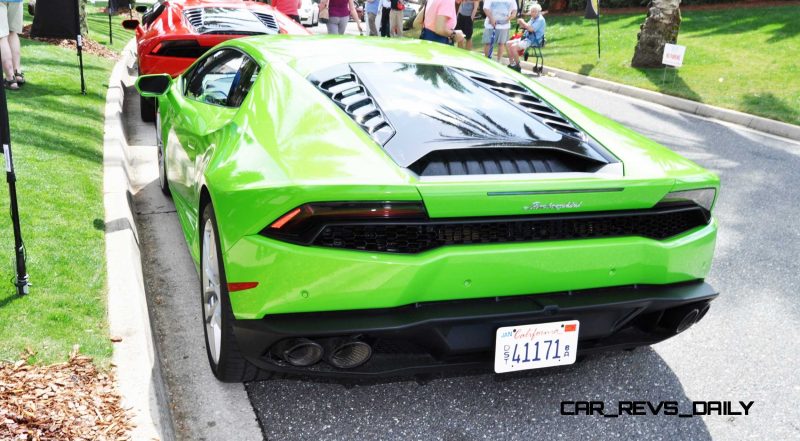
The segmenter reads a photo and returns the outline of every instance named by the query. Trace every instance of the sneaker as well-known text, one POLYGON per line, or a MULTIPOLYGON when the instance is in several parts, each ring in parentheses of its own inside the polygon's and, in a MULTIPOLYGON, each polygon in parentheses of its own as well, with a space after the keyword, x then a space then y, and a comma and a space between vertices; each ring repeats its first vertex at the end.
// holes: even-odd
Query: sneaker
POLYGON ((515 64, 513 65, 509 65, 509 68, 518 72, 521 72, 521 66, 519 64, 515 64))

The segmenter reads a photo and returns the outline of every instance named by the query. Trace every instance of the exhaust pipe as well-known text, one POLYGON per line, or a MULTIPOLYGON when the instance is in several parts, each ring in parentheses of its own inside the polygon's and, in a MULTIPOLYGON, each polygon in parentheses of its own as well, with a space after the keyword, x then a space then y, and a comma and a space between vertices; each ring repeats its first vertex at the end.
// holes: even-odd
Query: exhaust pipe
POLYGON ((325 356, 325 361, 333 367, 341 369, 351 369, 361 365, 368 361, 372 354, 372 349, 370 345, 362 341, 355 338, 335 338, 326 340, 323 344, 325 356))
POLYGON ((698 321, 701 316, 701 310, 703 310, 703 315, 708 309, 708 304, 700 305, 695 304, 672 309, 665 312, 660 325, 677 334, 683 332, 688 329, 698 321))
POLYGON ((294 338, 280 341, 271 348, 271 353, 286 362, 294 366, 303 367, 313 365, 321 360, 323 353, 323 349, 321 345, 306 338, 294 338))

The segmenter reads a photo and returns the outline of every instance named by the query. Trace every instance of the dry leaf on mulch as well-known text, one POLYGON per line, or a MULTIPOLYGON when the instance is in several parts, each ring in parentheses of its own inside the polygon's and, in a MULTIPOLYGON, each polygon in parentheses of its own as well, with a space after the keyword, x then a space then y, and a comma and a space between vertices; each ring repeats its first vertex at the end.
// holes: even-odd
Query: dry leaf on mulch
MULTIPOLYGON (((83 39, 82 52, 91 54, 111 59, 117 59, 118 55, 107 47, 93 40, 84 37, 83 39)), ((76 50, 76 41, 72 39, 42 38, 38 37, 34 38, 30 36, 31 25, 27 25, 23 27, 23 31, 20 35, 21 37, 29 39, 43 42, 65 48, 76 50)))
MULTIPOLYGON (((0 439, 25 441, 44 440, 130 440, 129 431, 132 426, 129 413, 121 407, 120 397, 115 388, 113 375, 99 372, 93 364, 90 357, 79 355, 77 344, 67 362, 48 366, 31 366, 24 359, 13 363, 0 362, 0 439)), ((31 354, 22 354, 26 358, 31 354)))

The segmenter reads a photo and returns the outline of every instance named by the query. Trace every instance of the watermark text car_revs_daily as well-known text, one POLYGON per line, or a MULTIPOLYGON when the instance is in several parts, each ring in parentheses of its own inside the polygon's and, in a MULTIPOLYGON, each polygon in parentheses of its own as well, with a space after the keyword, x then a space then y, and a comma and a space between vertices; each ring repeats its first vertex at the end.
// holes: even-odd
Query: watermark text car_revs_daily
POLYGON ((748 416, 755 401, 692 401, 690 406, 686 404, 681 406, 678 401, 643 401, 618 401, 616 406, 608 406, 602 401, 562 401, 560 405, 560 414, 569 416, 582 415, 601 415, 605 417, 614 418, 622 416, 656 416, 660 415, 686 418, 717 415, 725 416, 740 415, 748 416))

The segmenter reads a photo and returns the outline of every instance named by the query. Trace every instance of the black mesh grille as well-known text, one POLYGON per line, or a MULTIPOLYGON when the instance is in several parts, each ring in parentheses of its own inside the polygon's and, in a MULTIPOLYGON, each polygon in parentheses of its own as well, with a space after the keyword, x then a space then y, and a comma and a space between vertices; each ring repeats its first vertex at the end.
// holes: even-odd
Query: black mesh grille
POLYGON ((325 226, 313 242, 314 245, 346 249, 400 253, 416 253, 443 246, 454 245, 566 240, 630 236, 637 236, 660 240, 668 238, 702 225, 707 224, 708 220, 702 208, 695 206, 684 206, 635 211, 558 215, 542 215, 534 217, 475 220, 435 221, 411 223, 333 224, 325 226))
POLYGON ((365 88, 359 81, 355 74, 350 74, 339 76, 322 82, 317 86, 346 112, 378 143, 383 144, 394 135, 395 131, 389 124, 383 114, 365 88))
POLYGON ((562 134, 578 138, 583 138, 582 132, 574 126, 546 103, 532 93, 527 89, 514 83, 502 80, 489 78, 477 75, 471 75, 471 78, 486 85, 492 90, 509 98, 514 102, 526 109, 531 114, 539 118, 543 123, 562 134))
POLYGON ((413 171, 421 176, 471 175, 532 173, 583 172, 592 172, 604 164, 554 149, 506 148, 471 148, 463 149, 438 150, 430 153, 421 158, 409 167, 413 171))

